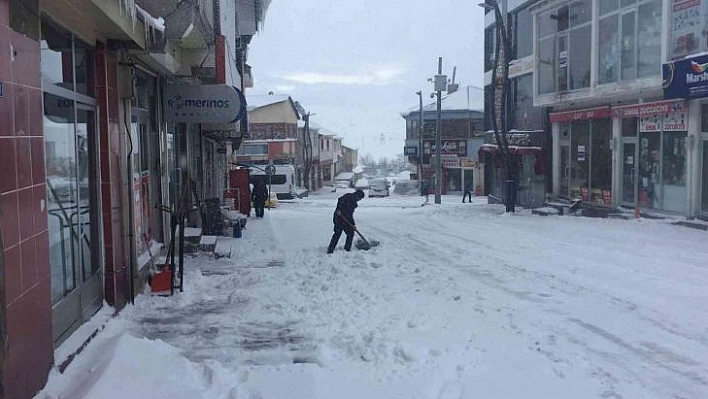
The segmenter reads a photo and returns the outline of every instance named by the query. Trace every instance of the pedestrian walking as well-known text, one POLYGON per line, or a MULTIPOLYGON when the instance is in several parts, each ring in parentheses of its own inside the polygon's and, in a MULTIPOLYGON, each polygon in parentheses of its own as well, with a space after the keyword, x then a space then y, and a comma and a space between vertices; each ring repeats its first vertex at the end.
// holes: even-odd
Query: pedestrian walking
POLYGON ((257 180, 252 191, 251 197, 256 214, 256 217, 264 218, 264 209, 266 200, 269 198, 269 193, 264 181, 262 180, 257 180))
POLYGON ((463 203, 465 203, 465 199, 469 197, 469 203, 472 203, 472 198, 471 200, 472 194, 472 189, 473 183, 470 181, 466 181, 464 187, 462 202, 463 203))
POLYGON ((342 232, 346 232, 345 250, 350 252, 355 232, 355 223, 353 218, 353 214, 358 202, 365 197, 364 191, 358 188, 355 192, 345 194, 339 197, 337 205, 333 215, 334 231, 327 250, 328 255, 333 252, 341 236, 342 232))

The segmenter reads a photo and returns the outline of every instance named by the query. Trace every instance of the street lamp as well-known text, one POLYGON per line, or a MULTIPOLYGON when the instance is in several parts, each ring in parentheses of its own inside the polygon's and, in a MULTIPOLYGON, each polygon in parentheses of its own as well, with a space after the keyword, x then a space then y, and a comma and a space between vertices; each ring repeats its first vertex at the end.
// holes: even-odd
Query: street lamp
POLYGON ((419 119, 418 128, 419 144, 418 159, 419 173, 418 177, 419 182, 421 195, 425 195, 424 190, 425 188, 423 182, 423 104, 422 91, 415 92, 419 97, 419 119))
POLYGON ((502 158, 502 164, 505 169, 505 180, 503 190, 503 201, 506 207, 506 212, 513 212, 516 200, 516 185, 513 161, 510 153, 507 132, 507 111, 506 104, 508 88, 509 56, 510 46, 504 19, 497 0, 486 0, 478 5, 488 10, 494 10, 497 34, 496 39, 494 66, 492 70, 492 82, 494 86, 492 93, 491 115, 495 139, 498 150, 502 158), (497 75, 501 72, 501 76, 497 75))

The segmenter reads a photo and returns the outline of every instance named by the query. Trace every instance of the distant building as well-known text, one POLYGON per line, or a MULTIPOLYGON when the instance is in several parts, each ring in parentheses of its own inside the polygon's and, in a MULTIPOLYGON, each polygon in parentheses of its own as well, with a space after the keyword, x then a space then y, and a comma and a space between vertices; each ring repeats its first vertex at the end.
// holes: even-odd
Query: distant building
MULTIPOLYGON (((484 115, 483 90, 472 86, 464 86, 459 90, 442 98, 441 133, 442 145, 441 149, 442 167, 442 193, 461 193, 466 184, 483 185, 483 176, 482 169, 478 161, 478 151, 484 142, 483 119, 484 115)), ((406 122, 406 138, 404 154, 408 156, 408 161, 417 165, 415 173, 411 173, 411 179, 418 179, 421 172, 423 180, 427 180, 431 185, 434 180, 437 109, 436 101, 424 105, 422 114, 423 123, 420 127, 420 111, 418 106, 401 113, 406 122)))

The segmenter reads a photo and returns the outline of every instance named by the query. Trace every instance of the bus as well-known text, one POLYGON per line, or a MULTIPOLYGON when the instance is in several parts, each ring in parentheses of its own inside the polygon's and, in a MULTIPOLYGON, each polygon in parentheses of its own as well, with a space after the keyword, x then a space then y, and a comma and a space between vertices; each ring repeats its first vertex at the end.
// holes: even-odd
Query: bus
POLYGON ((276 194, 277 199, 292 199, 296 197, 295 184, 295 169, 293 165, 272 165, 275 169, 275 173, 269 177, 265 171, 265 170, 268 165, 249 166, 250 174, 250 183, 255 185, 256 181, 263 180, 271 192, 271 194, 276 194))

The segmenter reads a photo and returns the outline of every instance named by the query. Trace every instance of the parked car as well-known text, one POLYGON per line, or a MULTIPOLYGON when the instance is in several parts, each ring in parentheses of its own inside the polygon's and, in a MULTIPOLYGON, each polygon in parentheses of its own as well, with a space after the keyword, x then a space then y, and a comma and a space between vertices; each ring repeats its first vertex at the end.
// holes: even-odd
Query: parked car
POLYGON ((351 187, 351 182, 348 180, 339 180, 335 181, 335 188, 342 189, 346 189, 351 187))
POLYGON ((389 182, 385 179, 372 179, 369 184, 369 197, 386 197, 390 195, 389 190, 389 182))

